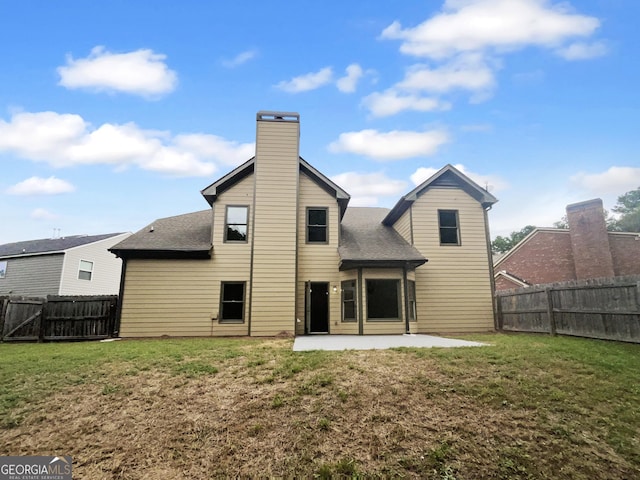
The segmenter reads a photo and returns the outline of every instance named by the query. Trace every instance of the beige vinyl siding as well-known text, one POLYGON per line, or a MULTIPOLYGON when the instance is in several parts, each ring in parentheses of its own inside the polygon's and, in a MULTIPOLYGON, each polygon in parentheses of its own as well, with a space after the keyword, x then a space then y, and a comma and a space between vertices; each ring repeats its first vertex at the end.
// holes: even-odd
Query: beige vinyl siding
POLYGON ((253 245, 253 261, 251 303, 251 335, 261 336, 276 335, 282 332, 294 333, 295 323, 296 265, 297 227, 296 222, 299 162, 298 142, 299 138, 299 126, 298 122, 278 121, 258 121, 255 169, 255 198, 253 208, 253 237, 249 243, 253 245))
POLYGON ((123 300, 120 335, 124 337, 171 336, 207 336, 248 335, 248 328, 250 273, 250 240, 246 243, 223 243, 226 205, 248 205, 252 209, 253 193, 253 176, 248 176, 220 195, 214 204, 213 227, 213 253, 211 259, 201 260, 128 260, 127 265, 125 289, 123 300), (245 318, 243 324, 219 324, 219 316, 221 285, 223 281, 246 281, 245 302, 245 318))
POLYGON ((363 281, 360 287, 360 294, 362 295, 363 317, 363 334, 404 334, 406 330, 404 296, 403 273, 402 269, 396 268, 364 268, 362 277, 363 281), (375 320, 368 320, 367 315, 367 300, 366 287, 367 279, 391 279, 399 281, 400 306, 399 307, 400 319, 391 321, 375 320))
POLYGON ((420 333, 441 332, 465 332, 486 331, 494 329, 489 263, 486 241, 484 213, 481 205, 462 190, 454 188, 430 188, 412 204, 413 233, 414 245, 429 259, 428 263, 416 269, 416 298, 418 314, 418 328, 420 333), (458 210, 459 230, 461 245, 440 245, 438 222, 438 210, 458 210))
POLYGON ((250 175, 239 182, 221 194, 213 205, 214 212, 213 229, 213 286, 214 302, 213 309, 216 314, 216 320, 213 324, 213 336, 240 335, 248 335, 249 302, 251 282, 250 275, 251 254, 252 216, 254 184, 254 176, 250 175), (219 323, 221 282, 246 282, 245 288, 244 324, 219 323), (244 243, 224 242, 226 211, 227 205, 244 206, 249 206, 248 227, 248 241, 244 243))
MULTIPOLYGON (((300 173, 299 181, 298 222, 298 279, 296 293, 296 318, 301 321, 296 321, 296 334, 304 334, 305 310, 305 281, 329 282, 329 330, 332 334, 337 333, 353 333, 353 324, 341 324, 341 310, 340 273, 338 269, 339 257, 338 253, 339 209, 336 199, 319 186, 304 173, 300 173), (306 243, 306 212, 308 207, 328 207, 327 225, 328 243, 306 243), (332 289, 336 286, 336 292, 332 289)), ((357 333, 357 324, 354 331, 357 333)))
POLYGON ((411 224, 411 210, 409 209, 394 223, 393 227, 409 244, 413 243, 412 239, 411 224))
POLYGON ((89 244, 72 248, 66 251, 62 272, 59 295, 117 295, 119 292, 122 267, 122 260, 107 250, 132 234, 125 233, 89 244), (82 280, 77 277, 81 260, 92 262, 93 268, 90 280, 82 280))
POLYGON ((212 318, 217 312, 215 279, 212 260, 178 260, 132 259, 127 262, 127 268, 120 329, 120 337, 173 336, 205 336, 212 335, 212 318))

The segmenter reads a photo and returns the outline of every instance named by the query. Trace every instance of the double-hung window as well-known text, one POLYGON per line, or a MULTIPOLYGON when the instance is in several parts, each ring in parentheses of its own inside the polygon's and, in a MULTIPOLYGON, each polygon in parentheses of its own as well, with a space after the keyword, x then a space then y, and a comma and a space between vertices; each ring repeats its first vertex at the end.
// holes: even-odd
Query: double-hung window
POLYGON ((93 262, 90 261, 80 260, 78 275, 78 279, 82 280, 86 280, 90 281, 92 279, 93 267, 93 262))
POLYGON ((342 299, 342 322, 357 322, 356 311, 356 280, 341 281, 342 299))
POLYGON ((246 282, 222 282, 221 287, 221 298, 220 317, 219 319, 220 323, 244 323, 245 285, 246 282))
POLYGON ((438 210, 439 231, 440 241, 440 245, 460 245, 459 223, 458 212, 457 210, 438 210))
POLYGON ((318 207, 308 207, 306 217, 307 241, 309 243, 328 243, 328 210, 326 207, 322 208, 318 207))
POLYGON ((224 242, 247 242, 248 210, 249 210, 248 206, 232 206, 230 205, 226 207, 225 230, 224 242))

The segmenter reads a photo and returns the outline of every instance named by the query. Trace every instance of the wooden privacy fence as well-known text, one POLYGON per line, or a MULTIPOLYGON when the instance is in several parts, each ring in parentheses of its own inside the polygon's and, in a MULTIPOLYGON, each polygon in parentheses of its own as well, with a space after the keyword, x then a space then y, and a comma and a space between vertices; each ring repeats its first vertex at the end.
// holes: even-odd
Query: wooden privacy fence
POLYGON ((116 312, 118 296, 68 296, 22 297, 12 296, 0 297, 0 341, 39 341, 62 340, 89 340, 109 338, 117 333, 116 312))
POLYGON ((508 331, 537 332, 566 335, 640 343, 640 276, 632 276, 576 282, 569 282, 497 292, 496 303, 499 328, 508 331))

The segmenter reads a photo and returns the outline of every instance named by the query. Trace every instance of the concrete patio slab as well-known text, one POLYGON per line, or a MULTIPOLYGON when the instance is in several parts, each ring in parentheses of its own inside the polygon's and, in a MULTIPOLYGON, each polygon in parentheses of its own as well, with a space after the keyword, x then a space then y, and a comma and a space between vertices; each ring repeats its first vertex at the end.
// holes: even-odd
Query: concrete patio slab
POLYGON ((425 348, 440 347, 444 348, 459 347, 486 346, 487 344, 476 342, 419 334, 407 334, 403 335, 369 335, 365 336, 353 335, 312 335, 295 337, 293 351, 332 350, 360 350, 383 349, 402 347, 416 347, 425 348))

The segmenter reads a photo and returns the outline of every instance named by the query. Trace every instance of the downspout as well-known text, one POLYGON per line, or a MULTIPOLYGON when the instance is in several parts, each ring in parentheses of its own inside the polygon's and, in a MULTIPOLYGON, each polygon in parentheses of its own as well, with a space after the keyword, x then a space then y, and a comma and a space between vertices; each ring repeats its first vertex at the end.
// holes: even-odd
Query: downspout
POLYGON ((359 267, 358 270, 358 300, 358 335, 364 335, 363 326, 363 303, 362 299, 363 293, 362 288, 363 290, 362 279, 363 278, 362 271, 362 267, 359 267))
POLYGON ((497 297, 496 294, 494 273, 493 258, 491 247, 490 233, 489 228, 488 215, 488 211, 492 209, 492 205, 490 205, 483 210, 484 214, 485 232, 486 236, 487 254, 489 269, 492 308, 494 323, 494 329, 499 331, 499 326, 496 308, 496 301, 497 297))
POLYGON ((405 320, 406 334, 410 334, 409 306, 408 289, 407 267, 406 264, 403 267, 403 282, 405 314, 405 320))
POLYGON ((122 256, 122 262, 120 283, 119 290, 119 296, 116 309, 116 315, 114 327, 112 333, 111 331, 112 336, 120 337, 120 329, 122 310, 123 301, 124 297, 125 279, 126 274, 127 260, 122 256))

